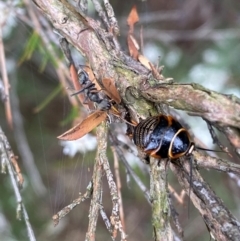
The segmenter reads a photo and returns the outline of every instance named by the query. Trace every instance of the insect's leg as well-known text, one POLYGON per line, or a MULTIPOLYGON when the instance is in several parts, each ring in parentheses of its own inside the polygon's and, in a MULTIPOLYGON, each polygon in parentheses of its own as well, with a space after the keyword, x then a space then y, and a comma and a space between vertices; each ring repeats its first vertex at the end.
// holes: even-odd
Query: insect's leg
POLYGON ((71 95, 72 96, 79 94, 83 92, 87 89, 91 88, 91 86, 94 86, 94 83, 90 83, 84 87, 80 90, 76 92, 71 95))

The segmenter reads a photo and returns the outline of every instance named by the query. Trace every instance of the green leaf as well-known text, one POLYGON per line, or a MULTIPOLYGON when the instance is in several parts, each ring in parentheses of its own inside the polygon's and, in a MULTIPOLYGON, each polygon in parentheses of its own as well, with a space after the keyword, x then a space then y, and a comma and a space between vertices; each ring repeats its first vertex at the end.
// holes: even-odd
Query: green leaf
POLYGON ((37 32, 34 31, 28 41, 26 45, 23 53, 18 63, 20 65, 25 61, 30 59, 33 53, 38 47, 39 46, 41 41, 40 37, 37 32))
POLYGON ((34 112, 37 113, 41 111, 56 97, 62 90, 62 86, 60 83, 47 97, 42 101, 44 102, 41 102, 38 106, 34 108, 34 112))
POLYGON ((60 125, 63 126, 64 126, 72 122, 79 114, 79 108, 77 107, 73 107, 70 112, 66 117, 65 119, 61 121, 60 125))

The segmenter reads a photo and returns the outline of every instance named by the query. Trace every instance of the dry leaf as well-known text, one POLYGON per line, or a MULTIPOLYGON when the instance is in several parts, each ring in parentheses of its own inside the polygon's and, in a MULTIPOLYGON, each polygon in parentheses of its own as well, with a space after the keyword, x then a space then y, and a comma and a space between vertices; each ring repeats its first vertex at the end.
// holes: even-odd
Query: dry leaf
POLYGON ((80 123, 75 126, 66 132, 56 138, 63 140, 76 140, 82 137, 86 134, 88 133, 96 127, 103 121, 106 119, 107 115, 107 113, 103 111, 96 111, 90 115, 80 123))
MULTIPOLYGON (((71 77, 75 90, 78 91, 81 89, 82 89, 82 87, 79 82, 78 77, 77 71, 74 65, 72 64, 71 63, 70 68, 69 67, 71 77)), ((81 93, 77 94, 77 95, 80 101, 83 106, 88 106, 88 107, 91 111, 94 107, 94 106, 92 102, 90 102, 86 104, 83 103, 85 99, 85 97, 84 93, 81 93)))
POLYGON ((91 82, 95 84, 96 89, 100 91, 101 89, 101 88, 95 77, 95 76, 91 68, 87 66, 85 66, 84 69, 84 71, 86 71, 88 75, 90 80, 91 80, 91 82))
POLYGON ((134 5, 131 10, 131 13, 130 11, 127 21, 128 26, 129 24, 129 33, 133 33, 134 29, 135 22, 136 24, 139 20, 139 18, 137 10, 135 5, 134 5))
POLYGON ((139 46, 135 38, 130 34, 129 34, 127 39, 129 51, 130 52, 130 56, 137 60, 139 54, 138 49, 139 51, 139 46))
POLYGON ((104 90, 110 99, 113 99, 118 105, 121 101, 121 98, 118 91, 115 86, 114 80, 109 78, 105 78, 101 80, 103 81, 102 82, 104 89, 104 90))
POLYGON ((150 70, 151 70, 151 68, 150 61, 144 56, 140 54, 139 53, 138 58, 139 62, 143 65, 150 70))

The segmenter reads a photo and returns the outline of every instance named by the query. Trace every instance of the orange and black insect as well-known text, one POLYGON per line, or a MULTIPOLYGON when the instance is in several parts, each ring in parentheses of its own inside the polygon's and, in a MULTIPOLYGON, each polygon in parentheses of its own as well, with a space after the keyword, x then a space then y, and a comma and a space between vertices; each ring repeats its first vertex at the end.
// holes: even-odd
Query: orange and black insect
POLYGON ((164 158, 176 159, 185 155, 191 154, 195 146, 195 145, 191 140, 190 136, 187 130, 176 120, 173 117, 164 115, 160 115, 156 116, 150 117, 142 121, 134 128, 133 135, 133 140, 136 146, 140 148, 143 152, 150 156, 152 156, 159 159, 164 158))

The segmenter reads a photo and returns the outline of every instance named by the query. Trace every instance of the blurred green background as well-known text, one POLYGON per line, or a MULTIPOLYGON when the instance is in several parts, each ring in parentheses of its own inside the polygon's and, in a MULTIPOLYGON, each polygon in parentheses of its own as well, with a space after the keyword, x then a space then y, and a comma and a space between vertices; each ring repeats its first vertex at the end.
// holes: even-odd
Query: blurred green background
MULTIPOLYGON (((10 95, 15 126, 14 130, 10 131, 6 123, 3 102, 0 107, 1 126, 9 140, 13 151, 19 158, 19 163, 25 178, 22 194, 37 240, 84 240, 87 229, 89 208, 90 202, 86 201, 77 207, 54 228, 51 219, 52 215, 76 198, 79 192, 84 193, 86 187, 90 180, 95 156, 95 150, 83 154, 77 151, 73 157, 63 154, 63 144, 60 144, 56 137, 71 127, 71 118, 76 112, 70 104, 66 95, 59 91, 59 80, 55 71, 56 64, 43 42, 33 31, 31 21, 25 7, 25 2, 17 1, 5 1, 0 3, 1 12, 3 13, 2 28, 7 67, 11 86, 10 95), (54 96, 39 113, 34 113, 35 108, 44 102, 48 96, 54 96)), ((240 2, 236 0, 203 1, 191 0, 172 0, 166 1, 160 0, 136 1, 112 1, 120 27, 121 34, 119 38, 123 51, 128 52, 126 41, 128 28, 126 24, 127 17, 133 5, 136 5, 140 16, 140 20, 135 29, 135 37, 140 42, 140 33, 141 27, 144 43, 143 54, 154 63, 166 66, 163 73, 165 77, 172 77, 178 82, 188 83, 193 82, 201 84, 210 89, 240 97, 240 2)), ((127 186, 125 168, 120 164, 122 187, 122 194, 128 240, 152 240, 151 217, 151 208, 141 192, 132 179, 127 186)), ((8 175, 0 174, 0 241, 28 240, 24 222, 16 220, 16 202, 8 175)), ((201 170, 202 174, 211 185, 217 194, 236 217, 240 217, 239 196, 239 178, 231 178, 225 173, 218 173, 214 171, 201 170)), ((188 218, 186 197, 182 206, 173 198, 174 205, 179 215, 179 219, 185 234, 184 240, 189 240, 201 241, 210 239, 207 229, 198 212, 192 207, 188 218)), ((186 121, 191 127, 191 131, 204 143, 210 148, 214 148, 206 124, 199 118, 187 117, 186 121)), ((135 157, 128 155, 128 160, 145 185, 149 187, 149 176, 146 165, 137 162, 135 157)), ((104 179, 103 203, 106 213, 110 216, 112 205, 106 180, 104 179)), ((103 222, 99 216, 96 240, 111 240, 103 222)), ((65 64, 57 42, 57 36, 53 34, 50 44, 65 64)), ((175 178, 169 170, 168 181, 178 192, 182 192, 175 178)), ((115 129, 124 137, 124 130, 120 124, 115 129)), ((90 15, 95 16, 93 8, 89 3, 90 15)), ((76 57, 76 62, 82 65, 84 60, 76 57)), ((40 22, 44 25, 44 18, 39 15, 40 22)), ((70 146, 70 151, 74 152, 77 147, 70 146)), ((109 159, 111 163, 112 155, 109 149, 109 159)))

